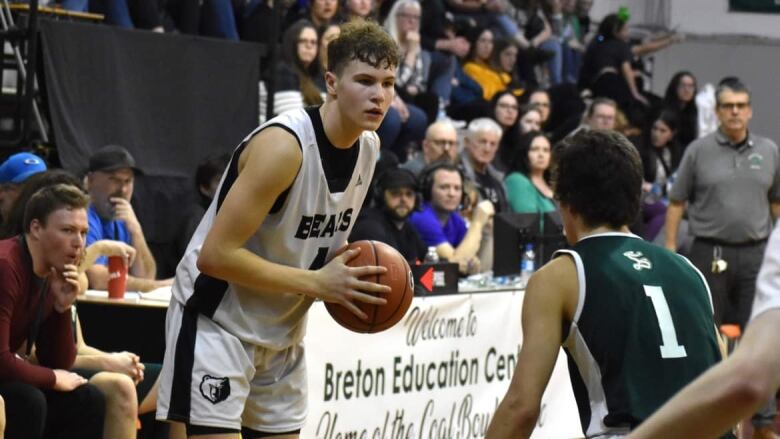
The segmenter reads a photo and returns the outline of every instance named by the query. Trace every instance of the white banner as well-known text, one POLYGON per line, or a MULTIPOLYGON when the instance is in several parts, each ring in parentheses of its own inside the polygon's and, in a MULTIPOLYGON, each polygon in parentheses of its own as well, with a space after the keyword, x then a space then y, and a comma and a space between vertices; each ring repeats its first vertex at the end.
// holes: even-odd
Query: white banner
MULTIPOLYGON (((505 292, 426 297, 416 297, 406 317, 393 328, 377 334, 357 334, 340 327, 328 314, 322 303, 315 303, 310 312, 306 339, 309 399, 309 415, 301 437, 322 439, 479 438, 484 436, 497 405, 504 396, 514 371, 522 337, 520 322, 523 292, 505 292)), ((582 436, 576 406, 569 381, 565 355, 561 352, 543 400, 539 423, 532 438, 569 438, 582 436)))

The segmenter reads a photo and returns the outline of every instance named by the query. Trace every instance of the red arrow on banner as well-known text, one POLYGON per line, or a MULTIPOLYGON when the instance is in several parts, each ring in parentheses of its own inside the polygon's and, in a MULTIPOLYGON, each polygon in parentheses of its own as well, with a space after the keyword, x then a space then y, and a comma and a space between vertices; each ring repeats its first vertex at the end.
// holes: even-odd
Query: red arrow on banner
POLYGON ((425 288, 428 292, 432 292, 433 286, 433 267, 430 267, 420 278, 420 282, 425 288))

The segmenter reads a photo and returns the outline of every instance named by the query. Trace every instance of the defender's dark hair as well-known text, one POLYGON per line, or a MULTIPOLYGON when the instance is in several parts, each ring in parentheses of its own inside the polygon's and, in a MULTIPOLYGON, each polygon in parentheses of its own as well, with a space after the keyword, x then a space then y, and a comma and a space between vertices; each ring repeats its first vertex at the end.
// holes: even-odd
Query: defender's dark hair
POLYGON ((394 69, 398 66, 400 57, 398 45, 386 32, 383 28, 376 23, 362 20, 355 20, 342 25, 340 35, 328 45, 328 71, 332 72, 337 75, 341 74, 344 68, 350 61, 357 60, 368 64, 376 68, 389 68, 394 69))
POLYGON ((593 130, 580 132, 556 145, 553 160, 552 180, 556 198, 580 216, 588 227, 595 227, 606 225, 617 228, 630 224, 634 221, 639 211, 643 173, 641 160, 637 150, 625 136, 614 131, 593 130))
POLYGON ((24 217, 24 231, 29 233, 32 220, 38 220, 44 227, 48 218, 51 213, 62 208, 75 209, 87 209, 89 202, 89 198, 82 190, 75 186, 68 184, 57 184, 44 187, 36 192, 29 200, 26 205, 24 217))

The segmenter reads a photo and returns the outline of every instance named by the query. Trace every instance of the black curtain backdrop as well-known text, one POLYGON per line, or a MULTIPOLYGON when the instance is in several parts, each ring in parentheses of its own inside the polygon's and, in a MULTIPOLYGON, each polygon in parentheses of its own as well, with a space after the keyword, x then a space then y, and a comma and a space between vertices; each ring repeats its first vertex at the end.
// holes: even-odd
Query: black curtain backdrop
POLYGON ((196 202, 193 175, 198 164, 207 157, 230 151, 258 124, 258 83, 260 76, 261 45, 181 35, 163 35, 145 31, 127 30, 101 25, 41 20, 41 37, 45 87, 56 146, 63 167, 77 174, 85 170, 91 153, 106 144, 120 144, 131 152, 146 175, 137 179, 133 204, 158 263, 158 277, 170 277, 177 262, 172 243, 180 229, 189 203, 196 202))

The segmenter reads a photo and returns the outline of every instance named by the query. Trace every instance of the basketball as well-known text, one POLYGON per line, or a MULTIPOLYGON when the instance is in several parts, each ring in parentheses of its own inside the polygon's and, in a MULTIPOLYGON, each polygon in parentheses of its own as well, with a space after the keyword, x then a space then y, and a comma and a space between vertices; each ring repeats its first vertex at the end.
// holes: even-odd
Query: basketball
POLYGON ((386 294, 376 293, 376 297, 384 297, 388 302, 384 305, 374 305, 354 300, 355 305, 368 315, 368 320, 362 320, 346 308, 336 303, 326 303, 326 308, 330 315, 342 326, 352 331, 362 333, 376 333, 390 328, 402 319, 411 305, 413 294, 413 279, 409 265, 400 253, 392 247, 382 242, 363 240, 350 243, 344 250, 360 247, 361 251, 357 256, 347 263, 350 267, 357 267, 369 265, 383 266, 387 268, 387 272, 379 275, 372 275, 360 279, 389 286, 392 291, 386 294))

